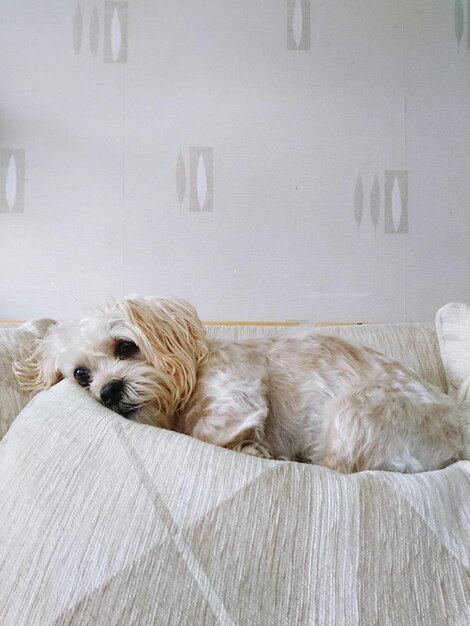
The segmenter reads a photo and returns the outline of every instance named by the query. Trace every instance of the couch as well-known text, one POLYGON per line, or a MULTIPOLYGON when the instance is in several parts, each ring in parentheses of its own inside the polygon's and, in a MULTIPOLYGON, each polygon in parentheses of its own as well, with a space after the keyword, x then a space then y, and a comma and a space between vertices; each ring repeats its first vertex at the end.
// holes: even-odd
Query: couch
MULTIPOLYGON (((378 472, 342 475, 320 467, 257 458, 215 447, 187 436, 127 421, 94 401, 84 389, 66 380, 30 399, 17 388, 10 366, 17 353, 45 332, 51 320, 38 320, 0 329, 0 434, 5 434, 0 444, 0 622, 1 626, 118 625, 348 625, 459 625, 470 624, 470 461, 461 461, 442 470, 412 475, 378 472)), ((437 334, 433 324, 341 326, 318 329, 380 350, 414 368, 423 379, 457 396, 467 372, 459 373, 459 338, 455 331, 456 308, 449 307, 438 318, 437 334)), ((240 337, 294 332, 283 326, 221 326, 208 326, 210 336, 240 337)), ((462 304, 458 312, 470 328, 470 313, 462 304)))

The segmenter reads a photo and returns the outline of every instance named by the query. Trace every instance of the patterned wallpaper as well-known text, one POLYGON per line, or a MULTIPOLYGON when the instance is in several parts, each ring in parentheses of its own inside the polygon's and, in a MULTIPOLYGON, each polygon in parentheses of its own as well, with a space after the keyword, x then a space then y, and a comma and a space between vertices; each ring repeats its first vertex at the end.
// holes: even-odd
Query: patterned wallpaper
POLYGON ((208 0, 178 2, 81 0, 45 3, 27 0, 3 3, 0 42, 2 68, 0 82, 0 318, 73 317, 89 307, 129 293, 180 294, 195 303, 204 319, 388 321, 432 320, 437 307, 450 300, 470 300, 470 175, 470 0, 358 0, 338 3, 327 0, 240 0, 232 3, 208 0))

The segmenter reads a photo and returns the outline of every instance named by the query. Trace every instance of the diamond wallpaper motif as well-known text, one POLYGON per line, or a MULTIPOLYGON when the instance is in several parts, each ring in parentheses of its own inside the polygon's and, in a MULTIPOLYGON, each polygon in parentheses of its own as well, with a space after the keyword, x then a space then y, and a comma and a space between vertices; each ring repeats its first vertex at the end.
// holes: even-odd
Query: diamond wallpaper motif
POLYGON ((25 174, 25 151, 20 149, 3 149, 1 152, 1 183, 0 206, 0 212, 13 212, 20 213, 24 211, 24 196, 25 174))

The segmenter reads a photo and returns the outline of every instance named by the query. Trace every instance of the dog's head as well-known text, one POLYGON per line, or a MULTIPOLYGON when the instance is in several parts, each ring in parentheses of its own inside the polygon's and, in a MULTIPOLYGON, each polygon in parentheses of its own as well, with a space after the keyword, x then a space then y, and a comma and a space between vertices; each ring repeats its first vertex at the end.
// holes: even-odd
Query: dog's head
POLYGON ((186 403, 195 386, 197 368, 205 359, 208 352, 204 330, 194 308, 181 298, 128 298, 77 323, 63 322, 51 327, 32 353, 25 355, 16 362, 14 368, 16 376, 23 388, 33 392, 48 388, 64 378, 70 378, 89 390, 94 397, 108 407, 126 417, 140 416, 144 421, 165 427, 169 427, 169 418, 186 403))

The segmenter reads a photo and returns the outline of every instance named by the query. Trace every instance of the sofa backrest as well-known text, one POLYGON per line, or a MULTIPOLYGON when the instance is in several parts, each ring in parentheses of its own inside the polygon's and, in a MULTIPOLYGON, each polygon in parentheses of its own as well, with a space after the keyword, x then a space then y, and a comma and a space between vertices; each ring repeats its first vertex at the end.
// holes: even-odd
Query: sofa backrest
POLYGON ((436 333, 432 323, 404 323, 400 324, 375 324, 326 326, 302 325, 297 326, 285 325, 244 325, 213 324, 205 326, 209 338, 219 338, 237 340, 254 337, 302 334, 309 331, 332 335, 341 337, 348 341, 366 346, 383 353, 413 369, 422 380, 426 381, 447 392, 447 386, 444 368, 441 360, 436 333))
MULTIPOLYGON (((440 355, 437 338, 433 324, 429 323, 414 324, 346 325, 328 326, 268 324, 206 324, 208 338, 221 338, 235 340, 260 336, 274 336, 312 332, 317 332, 339 336, 349 341, 364 345, 386 354, 413 369, 421 379, 430 383, 447 392, 446 378, 440 355)), ((29 400, 29 395, 20 389, 12 373, 12 363, 21 349, 32 345, 37 339, 42 337, 52 320, 33 320, 22 325, 0 325, 0 440, 15 418, 29 400)))

